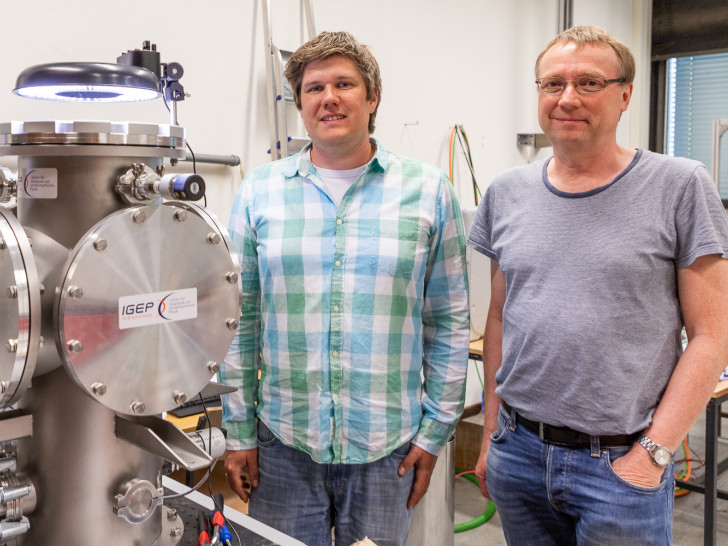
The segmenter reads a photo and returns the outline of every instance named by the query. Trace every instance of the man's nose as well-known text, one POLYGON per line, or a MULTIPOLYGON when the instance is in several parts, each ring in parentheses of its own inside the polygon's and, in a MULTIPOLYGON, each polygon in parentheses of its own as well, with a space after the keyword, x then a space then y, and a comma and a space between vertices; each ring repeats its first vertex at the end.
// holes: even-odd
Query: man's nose
POLYGON ((569 103, 581 100, 581 96, 577 91, 575 82, 571 81, 566 81, 564 89, 560 95, 560 99, 559 102, 565 102, 569 103))
POLYGON ((337 91, 335 87, 331 85, 324 86, 323 95, 323 100, 325 104, 336 103, 338 102, 338 95, 337 91))

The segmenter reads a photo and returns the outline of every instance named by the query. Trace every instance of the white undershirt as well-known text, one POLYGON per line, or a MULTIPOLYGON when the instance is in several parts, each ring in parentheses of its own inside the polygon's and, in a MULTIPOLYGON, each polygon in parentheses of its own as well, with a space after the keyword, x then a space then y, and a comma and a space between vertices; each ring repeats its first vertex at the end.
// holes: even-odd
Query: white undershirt
POLYGON ((339 206, 344 195, 351 186, 364 171, 367 165, 364 165, 353 169, 343 170, 326 169, 317 166, 316 171, 323 183, 325 189, 336 205, 339 206))

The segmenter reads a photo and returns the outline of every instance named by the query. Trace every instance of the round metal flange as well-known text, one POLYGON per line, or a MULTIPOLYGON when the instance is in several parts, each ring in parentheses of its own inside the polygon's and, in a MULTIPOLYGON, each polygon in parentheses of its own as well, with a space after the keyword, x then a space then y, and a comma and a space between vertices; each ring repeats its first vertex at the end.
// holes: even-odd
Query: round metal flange
POLYGON ((162 504, 163 498, 163 490, 156 488, 150 481, 136 478, 124 483, 119 492, 114 499, 114 510, 116 514, 131 523, 142 523, 151 517, 156 509, 162 504))
POLYGON ((9 406, 19 399, 28 387, 35 368, 40 340, 40 285, 29 239, 15 216, 5 208, 0 207, 0 318, 0 390, 0 407, 9 406))
POLYGON ((0 123, 0 155, 74 155, 73 148, 81 146, 84 151, 77 155, 127 155, 135 149, 143 146, 145 150, 154 149, 153 157, 170 157, 181 158, 185 156, 185 130, 178 126, 131 122, 51 120, 53 121, 13 121, 0 123))
POLYGON ((169 201, 165 204, 133 207, 111 214, 98 223, 77 243, 64 267, 64 280, 58 292, 54 312, 57 335, 56 344, 69 374, 84 391, 105 406, 119 413, 133 415, 155 415, 176 407, 182 398, 191 398, 203 388, 213 375, 208 362, 221 362, 236 333, 228 325, 239 316, 241 299, 240 284, 230 282, 226 277, 231 270, 239 271, 227 234, 217 220, 199 206, 169 201), (214 231, 222 244, 212 244, 208 238, 214 231), (179 221, 181 211, 187 212, 185 220, 179 221))

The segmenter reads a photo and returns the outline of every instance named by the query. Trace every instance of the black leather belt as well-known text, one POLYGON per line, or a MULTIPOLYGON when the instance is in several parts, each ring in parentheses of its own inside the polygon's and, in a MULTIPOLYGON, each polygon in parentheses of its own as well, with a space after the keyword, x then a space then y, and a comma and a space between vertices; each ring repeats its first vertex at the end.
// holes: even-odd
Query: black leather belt
MULTIPOLYGON (((592 436, 566 427, 557 427, 527 419, 516 412, 516 425, 521 426, 530 431, 538 435, 540 439, 544 442, 566 447, 576 448, 591 447, 592 436)), ((639 438, 639 432, 631 435, 620 435, 598 436, 600 447, 615 447, 630 446, 639 438)), ((508 414, 512 414, 514 410, 504 401, 502 401, 502 406, 508 414)))

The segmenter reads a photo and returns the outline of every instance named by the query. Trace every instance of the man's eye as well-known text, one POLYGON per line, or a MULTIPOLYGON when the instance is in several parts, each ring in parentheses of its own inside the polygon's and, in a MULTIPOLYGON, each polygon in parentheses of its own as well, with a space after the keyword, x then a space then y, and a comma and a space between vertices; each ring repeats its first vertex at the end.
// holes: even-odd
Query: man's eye
POLYGON ((549 89, 557 89, 563 87, 563 83, 561 80, 555 79, 551 79, 553 80, 544 80, 542 83, 542 87, 549 89))
POLYGON ((583 78, 579 80, 579 86, 585 88, 596 88, 600 87, 601 83, 598 79, 592 78, 583 78))
POLYGON ((306 89, 306 92, 311 93, 319 92, 321 89, 321 87, 319 86, 313 86, 306 89))
POLYGON ((340 82, 339 85, 340 88, 346 88, 351 87, 351 83, 347 82, 340 82))

